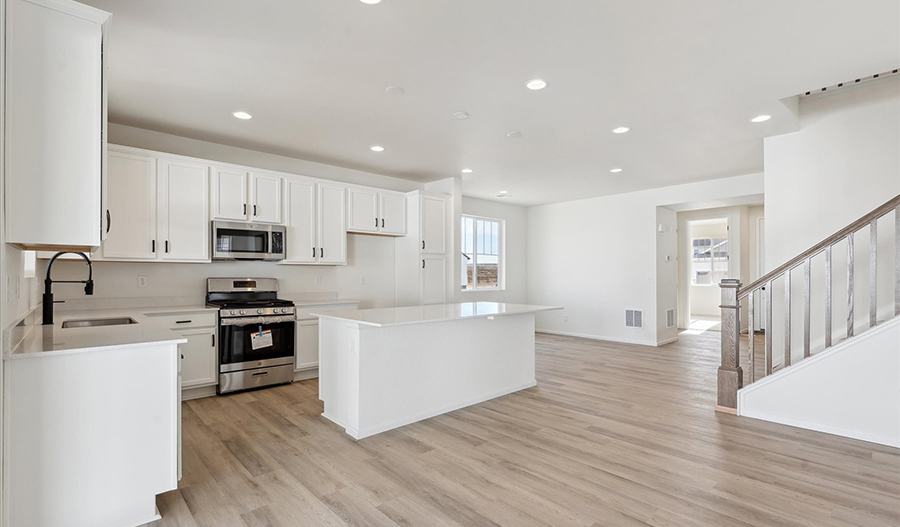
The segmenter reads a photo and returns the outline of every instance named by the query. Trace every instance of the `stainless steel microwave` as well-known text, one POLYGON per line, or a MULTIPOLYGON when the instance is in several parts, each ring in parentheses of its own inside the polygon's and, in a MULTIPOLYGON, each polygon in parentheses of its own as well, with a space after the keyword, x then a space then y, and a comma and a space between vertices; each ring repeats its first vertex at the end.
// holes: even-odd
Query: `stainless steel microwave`
POLYGON ((213 260, 263 260, 276 261, 285 259, 285 226, 238 222, 218 221, 213 221, 211 235, 213 260))

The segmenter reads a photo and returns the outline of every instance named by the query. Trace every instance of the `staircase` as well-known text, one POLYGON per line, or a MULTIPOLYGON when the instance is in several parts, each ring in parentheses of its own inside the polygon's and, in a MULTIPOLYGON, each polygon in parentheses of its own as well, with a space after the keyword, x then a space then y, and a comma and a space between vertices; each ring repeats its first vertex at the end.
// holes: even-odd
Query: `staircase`
MULTIPOLYGON (((865 374, 887 386, 887 395, 894 400, 900 399, 893 386, 898 367, 887 381, 874 371, 861 371, 865 368, 892 367, 896 355, 900 358, 900 339, 895 339, 900 311, 900 194, 747 286, 734 279, 723 280, 720 284, 722 299, 721 364, 718 371, 717 411, 767 418, 745 404, 752 400, 754 405, 775 393, 790 394, 784 388, 792 383, 806 383, 800 399, 807 402, 814 396, 809 391, 810 376, 820 375, 821 389, 832 392, 842 390, 843 381, 834 382, 834 364, 851 370, 865 382, 865 374), (857 320, 854 311, 857 284, 859 243, 868 244, 868 316, 857 320), (882 293, 879 304, 878 263, 879 251, 893 251, 893 299, 882 293), (762 309, 766 331, 755 331, 752 322, 744 337, 740 323, 742 309, 747 309, 747 320, 754 321, 755 310, 762 309), (878 220, 893 213, 894 234, 891 241, 883 237, 879 248, 878 220), (840 259, 841 272, 846 265, 846 290, 835 295, 833 289, 835 262, 840 259), (833 314, 837 307, 846 312, 846 327, 835 331, 833 314), (811 323, 814 310, 824 319, 811 323), (863 348, 879 347, 870 357, 863 348), (852 363, 855 354, 869 362, 852 363), (801 288, 791 280, 802 280, 802 294, 797 294, 801 288), (800 369, 807 370, 803 375, 790 375, 800 369), (777 316, 773 316, 773 305, 776 301, 777 316), (742 367, 742 358, 747 359, 747 367, 742 367), (886 326, 874 335, 873 329, 886 326), (802 319, 791 315, 802 312, 802 319), (776 287, 784 292, 776 296, 776 287), (798 329, 803 338, 792 332, 798 329), (879 319, 878 307, 883 310, 879 319)), ((840 426, 805 426, 838 434, 840 426)), ((789 411, 797 401, 783 401, 782 407, 789 411)), ((897 422, 898 414, 884 417, 897 422)), ((781 422, 775 415, 770 420, 781 422)))

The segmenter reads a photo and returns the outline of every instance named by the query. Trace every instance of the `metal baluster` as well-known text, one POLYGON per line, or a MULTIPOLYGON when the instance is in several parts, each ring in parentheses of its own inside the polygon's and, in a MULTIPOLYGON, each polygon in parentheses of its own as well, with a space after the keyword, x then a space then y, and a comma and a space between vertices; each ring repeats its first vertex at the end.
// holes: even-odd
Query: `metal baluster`
POLYGON ((831 347, 832 343, 832 247, 829 245, 825 250, 825 348, 831 347))
POLYGON ((894 315, 900 315, 900 204, 895 209, 895 300, 894 298, 895 308, 894 315))
POLYGON ((785 319, 785 324, 784 329, 785 333, 784 342, 784 367, 787 367, 791 365, 791 269, 788 269, 785 273, 784 278, 785 276, 785 311, 784 315, 785 319))
POLYGON ((803 335, 804 343, 803 354, 804 358, 808 358, 810 355, 810 305, 811 299, 810 284, 811 262, 811 257, 806 259, 804 266, 804 322, 803 335))
POLYGON ((871 221, 870 226, 870 251, 869 288, 870 304, 869 308, 870 312, 869 317, 870 327, 874 327, 877 323, 877 246, 878 242, 877 237, 877 218, 871 221))
POLYGON ((754 291, 748 295, 748 330, 749 352, 749 382, 752 383, 755 381, 755 364, 754 341, 754 297, 756 292, 754 291))
POLYGON ((773 371, 773 320, 772 297, 774 280, 770 280, 766 285, 766 304, 765 308, 766 312, 765 345, 765 375, 771 375, 773 371))
POLYGON ((848 246, 847 279, 848 288, 847 295, 848 306, 847 323, 847 338, 854 336, 854 234, 852 233, 847 236, 848 246))

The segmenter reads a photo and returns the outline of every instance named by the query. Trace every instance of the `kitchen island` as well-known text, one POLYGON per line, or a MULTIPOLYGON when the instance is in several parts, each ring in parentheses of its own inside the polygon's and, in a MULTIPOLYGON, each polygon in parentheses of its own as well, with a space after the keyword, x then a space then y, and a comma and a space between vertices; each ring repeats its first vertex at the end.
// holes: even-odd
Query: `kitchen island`
POLYGON ((535 386, 534 313, 561 308, 554 307, 486 302, 310 313, 319 317, 319 397, 324 403, 323 416, 344 428, 350 436, 359 439, 530 387, 535 386))

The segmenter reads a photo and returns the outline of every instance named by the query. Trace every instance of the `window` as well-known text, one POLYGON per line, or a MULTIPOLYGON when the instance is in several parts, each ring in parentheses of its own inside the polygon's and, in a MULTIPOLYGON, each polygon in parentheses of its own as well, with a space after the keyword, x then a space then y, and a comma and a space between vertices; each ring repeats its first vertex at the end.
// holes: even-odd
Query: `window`
POLYGON ((728 238, 698 238, 692 240, 692 285, 718 285, 722 279, 728 278, 729 267, 728 238))
POLYGON ((462 264, 461 289, 465 291, 499 289, 503 288, 503 247, 504 221, 470 216, 462 216, 462 264))

